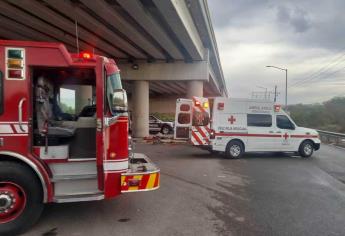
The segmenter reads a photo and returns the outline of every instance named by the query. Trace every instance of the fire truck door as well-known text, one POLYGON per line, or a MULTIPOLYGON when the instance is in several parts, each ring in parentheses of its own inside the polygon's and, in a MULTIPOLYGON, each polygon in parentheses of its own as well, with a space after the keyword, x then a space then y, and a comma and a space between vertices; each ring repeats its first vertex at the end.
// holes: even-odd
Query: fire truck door
POLYGON ((104 117, 104 126, 103 130, 104 146, 103 152, 104 154, 103 158, 104 192, 106 198, 113 197, 121 193, 121 172, 127 171, 129 163, 128 162, 128 124, 127 101, 127 96, 125 90, 122 89, 120 74, 115 72, 114 65, 110 63, 106 65, 105 85, 106 109, 104 117))
POLYGON ((29 106, 30 102, 31 86, 29 86, 31 83, 29 74, 26 68, 25 57, 25 48, 18 48, 6 47, 5 50, 1 50, 0 55, 0 61, 4 62, 0 64, 1 80, 1 101, 0 130, 0 150, 12 151, 26 155, 29 150, 29 123, 30 113, 29 106), (1 60, 2 57, 5 61, 1 60))
POLYGON ((176 106, 175 120, 174 131, 174 138, 177 139, 189 139, 190 137, 190 131, 192 124, 192 104, 193 104, 192 100, 184 99, 177 99, 176 106))

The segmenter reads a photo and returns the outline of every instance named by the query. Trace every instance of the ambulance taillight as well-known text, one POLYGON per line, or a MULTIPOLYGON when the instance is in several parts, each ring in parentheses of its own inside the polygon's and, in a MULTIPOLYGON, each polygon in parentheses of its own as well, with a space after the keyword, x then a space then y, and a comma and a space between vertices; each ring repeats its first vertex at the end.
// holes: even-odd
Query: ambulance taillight
POLYGON ((215 139, 215 131, 214 130, 210 130, 210 131, 209 135, 210 134, 209 138, 211 139, 215 139))

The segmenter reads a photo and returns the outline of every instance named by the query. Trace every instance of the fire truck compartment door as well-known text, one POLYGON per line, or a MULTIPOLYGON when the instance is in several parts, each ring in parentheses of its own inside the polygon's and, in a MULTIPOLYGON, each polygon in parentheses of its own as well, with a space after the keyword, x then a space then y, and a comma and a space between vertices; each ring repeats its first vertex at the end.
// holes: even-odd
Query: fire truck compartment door
POLYGON ((193 104, 192 100, 184 99, 177 99, 176 106, 175 120, 174 131, 174 138, 177 139, 183 139, 188 140, 190 137, 190 131, 192 124, 192 104, 193 104))

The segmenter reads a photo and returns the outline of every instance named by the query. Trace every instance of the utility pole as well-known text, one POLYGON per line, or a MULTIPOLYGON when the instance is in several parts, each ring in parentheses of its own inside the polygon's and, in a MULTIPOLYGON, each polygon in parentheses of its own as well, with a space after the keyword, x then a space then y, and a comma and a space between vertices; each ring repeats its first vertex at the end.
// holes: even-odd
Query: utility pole
POLYGON ((278 69, 284 71, 285 71, 285 76, 286 74, 285 81, 285 109, 287 109, 287 86, 288 82, 287 84, 288 76, 288 69, 284 68, 282 68, 274 66, 267 66, 265 67, 278 69))

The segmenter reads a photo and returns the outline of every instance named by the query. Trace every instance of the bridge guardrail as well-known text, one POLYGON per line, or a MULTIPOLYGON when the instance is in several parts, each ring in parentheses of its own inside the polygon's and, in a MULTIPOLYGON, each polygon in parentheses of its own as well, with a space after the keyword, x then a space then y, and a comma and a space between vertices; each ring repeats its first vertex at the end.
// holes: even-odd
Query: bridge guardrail
POLYGON ((345 135, 344 133, 340 133, 332 132, 321 130, 317 130, 320 136, 321 141, 325 143, 331 143, 335 145, 345 147, 345 135))

